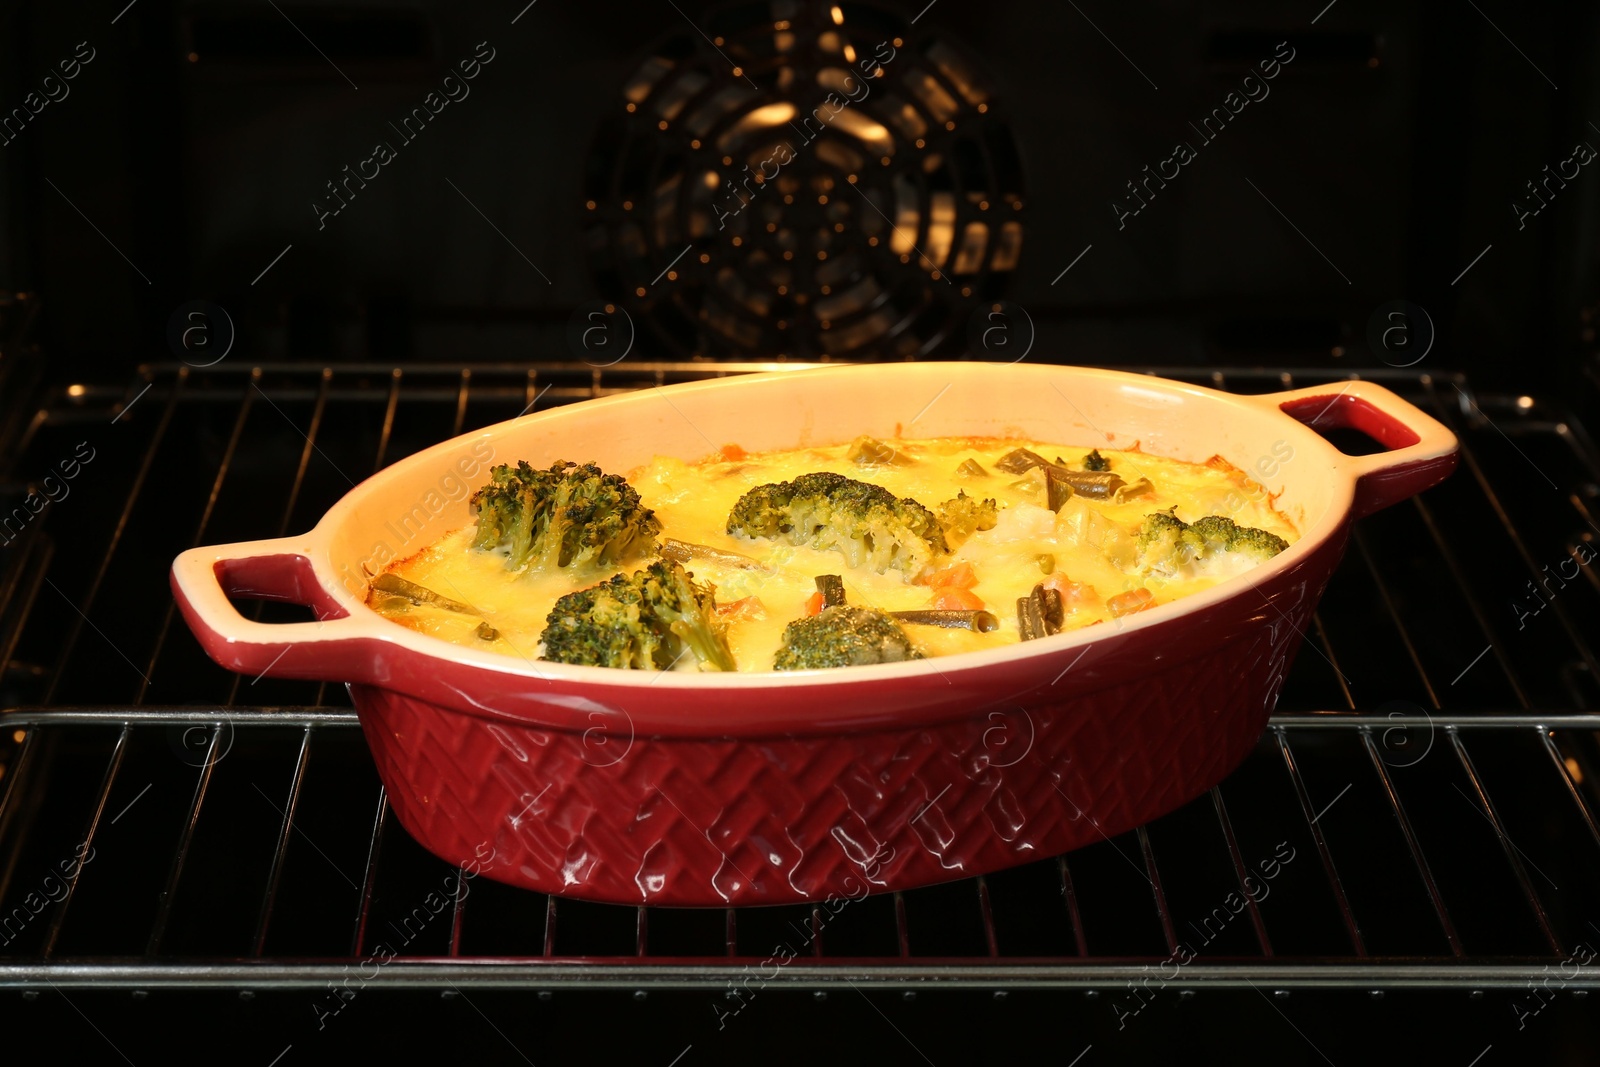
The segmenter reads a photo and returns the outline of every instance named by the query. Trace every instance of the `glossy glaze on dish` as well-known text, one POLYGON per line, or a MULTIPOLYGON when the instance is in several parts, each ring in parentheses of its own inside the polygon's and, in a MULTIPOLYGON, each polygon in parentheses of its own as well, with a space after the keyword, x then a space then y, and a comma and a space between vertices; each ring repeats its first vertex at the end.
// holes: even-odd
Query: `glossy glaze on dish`
POLYGON ((1220 781, 1254 746, 1355 520, 1437 484, 1456 467, 1456 440, 1445 426, 1379 384, 1349 379, 1271 395, 1244 396, 1138 374, 1066 366, 902 363, 734 377, 612 397, 528 416, 453 439, 398 462, 354 489, 307 534, 189 550, 174 562, 171 584, 186 621, 213 659, 244 674, 347 682, 396 818, 423 846, 452 863, 471 862, 486 841, 496 849, 485 876, 544 892, 615 902, 676 906, 785 903, 912 887, 991 871, 1103 840, 1171 810, 1220 781), (914 419, 919 434, 1060 440, 1196 461, 1217 454, 1260 479, 1301 539, 1248 574, 1123 620, 981 653, 804 674, 622 671, 527 660, 455 645, 393 625, 365 608, 363 562, 407 556, 471 520, 464 498, 431 505, 447 474, 475 460, 549 462, 577 454, 625 472, 660 454, 695 455, 733 440, 754 451, 895 434, 914 419), (242 616, 228 597, 274 598, 312 606, 317 620, 273 625, 242 616), (1316 432, 1319 427, 1356 427, 1391 451, 1344 455, 1316 432), (1293 446, 1294 459, 1270 468, 1277 441, 1293 446))

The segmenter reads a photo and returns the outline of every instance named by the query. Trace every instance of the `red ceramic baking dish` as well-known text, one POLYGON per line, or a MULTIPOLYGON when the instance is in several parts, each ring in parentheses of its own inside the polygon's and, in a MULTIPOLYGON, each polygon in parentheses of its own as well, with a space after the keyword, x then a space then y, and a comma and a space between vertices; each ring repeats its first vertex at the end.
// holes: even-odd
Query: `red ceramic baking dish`
POLYGON ((1005 868, 1116 835, 1182 805, 1226 777, 1257 741, 1354 520, 1438 483, 1456 466, 1456 440, 1445 427, 1381 386, 1354 380, 1269 395, 1240 396, 1142 375, 1071 367, 956 363, 901 363, 743 376, 641 391, 526 416, 442 443, 395 464, 353 489, 306 535, 189 550, 175 560, 171 585, 185 618, 210 656, 243 674, 346 682, 397 818, 422 845, 446 860, 537 891, 616 903, 705 906, 788 903, 918 886, 1005 868), (1217 454, 1252 474, 1302 533, 1298 543, 1254 570, 1199 594, 1107 624, 978 653, 834 671, 736 674, 624 671, 549 663, 456 646, 389 622, 363 605, 367 574, 471 521, 466 498, 495 462, 573 459, 624 472, 662 453, 692 460, 730 441, 752 451, 844 442, 864 433, 879 436, 989 435, 1128 449, 1199 462, 1217 454), (229 597, 286 600, 311 607, 319 621, 269 625, 241 616, 229 597), (1358 457, 1341 453, 1311 427, 1363 430, 1391 451, 1358 457))

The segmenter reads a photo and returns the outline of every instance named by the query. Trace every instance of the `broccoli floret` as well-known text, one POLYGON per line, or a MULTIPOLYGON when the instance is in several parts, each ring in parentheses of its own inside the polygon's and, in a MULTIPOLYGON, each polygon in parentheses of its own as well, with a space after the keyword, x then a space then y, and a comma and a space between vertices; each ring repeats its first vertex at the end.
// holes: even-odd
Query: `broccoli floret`
POLYGON ((994 499, 979 499, 967 496, 963 491, 958 491, 958 496, 937 505, 936 514, 950 550, 958 548, 977 531, 993 529, 998 521, 998 506, 994 499))
POLYGON ((936 515, 912 498, 897 498, 885 488, 828 472, 813 472, 787 482, 763 484, 746 492, 734 505, 728 517, 726 532, 752 538, 784 538, 795 544, 842 552, 851 567, 866 565, 881 574, 892 567, 900 569, 907 578, 921 571, 935 555, 950 550, 936 515))
POLYGON ((1241 564, 1253 564, 1270 558, 1289 546, 1285 540, 1264 530, 1242 527, 1223 516, 1207 516, 1190 525, 1175 517, 1173 508, 1147 516, 1138 534, 1138 569, 1143 572, 1169 578, 1181 575, 1205 574, 1220 575, 1241 569, 1241 564))
POLYGON ((691 574, 675 561, 659 560, 631 575, 617 575, 598 585, 561 596, 549 614, 542 638, 544 659, 563 663, 637 669, 669 669, 686 653, 693 654, 702 666, 731 672, 737 668, 722 626, 715 617, 714 585, 694 582, 691 574))
POLYGON ((547 470, 536 470, 523 460, 514 467, 502 464, 491 469, 491 481, 474 494, 470 503, 478 521, 473 548, 506 550, 508 569, 569 567, 589 571, 615 566, 633 555, 650 554, 661 526, 652 509, 643 506, 637 493, 622 477, 603 473, 596 465, 558 461, 547 470))
POLYGON ((1095 449, 1085 456, 1083 463, 1083 467, 1086 471, 1103 472, 1110 470, 1110 463, 1095 449))
POLYGON ((1205 541, 1207 555, 1220 551, 1238 553, 1256 560, 1265 560, 1271 558, 1288 547, 1288 542, 1276 535, 1258 528, 1241 527, 1227 517, 1214 515, 1200 518, 1190 528, 1205 541))
POLYGON ((1137 535, 1138 570, 1170 577, 1184 572, 1205 550, 1204 540, 1187 524, 1175 517, 1173 509, 1147 515, 1137 535))
POLYGON ((784 670, 830 668, 896 662, 922 658, 922 653, 913 646, 902 627, 889 615, 873 609, 849 606, 826 608, 818 615, 798 619, 788 624, 783 635, 783 646, 776 655, 773 669, 784 670))

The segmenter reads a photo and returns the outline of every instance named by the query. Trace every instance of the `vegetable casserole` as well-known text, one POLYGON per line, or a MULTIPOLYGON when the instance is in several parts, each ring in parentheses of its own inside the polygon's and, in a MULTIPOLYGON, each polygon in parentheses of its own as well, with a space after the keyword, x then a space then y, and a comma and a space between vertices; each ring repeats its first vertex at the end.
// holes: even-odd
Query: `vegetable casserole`
MULTIPOLYGON (((471 501, 477 519, 373 577, 367 603, 385 617, 419 632, 524 658, 623 668, 756 671, 843 667, 977 651, 1115 620, 1215 585, 1281 552, 1299 534, 1261 486, 1218 456, 1201 465, 1142 453, 990 438, 861 439, 846 445, 749 454, 733 444, 696 463, 660 456, 624 477, 564 460, 539 470, 526 463, 498 466, 471 501)), ((1269 464, 1291 460, 1293 446, 1278 441, 1269 464)))

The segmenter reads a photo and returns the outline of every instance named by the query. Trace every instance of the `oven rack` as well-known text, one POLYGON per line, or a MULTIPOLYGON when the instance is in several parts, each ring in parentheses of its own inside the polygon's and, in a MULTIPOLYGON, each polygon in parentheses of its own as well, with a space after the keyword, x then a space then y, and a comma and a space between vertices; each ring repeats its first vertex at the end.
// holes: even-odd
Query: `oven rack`
MULTIPOLYGON (((1363 370, 1450 424, 1463 439, 1462 471, 1421 498, 1363 521, 1315 619, 1259 751, 1217 790, 1145 828, 1017 871, 853 903, 834 920, 799 907, 702 913, 570 903, 483 882, 378 975, 383 983, 637 989, 727 985, 766 965, 779 938, 801 939, 804 951, 770 980, 825 992, 830 984, 1109 990, 1168 971, 1177 986, 1502 988, 1548 977, 1600 938, 1585 907, 1600 888, 1595 633, 1600 633, 1600 581, 1587 565, 1565 582, 1550 573, 1596 536, 1596 456, 1583 427, 1539 398, 1477 394, 1461 375, 1363 370), (1274 895, 1226 904, 1281 841, 1295 852, 1274 895), (1175 955, 1211 921, 1218 935, 1179 967, 1175 955)), ((65 895, 0 944, 0 983, 253 988, 318 985, 361 964, 446 868, 395 825, 340 687, 233 676, 207 661, 174 614, 164 572, 172 556, 193 544, 271 536, 307 527, 358 479, 435 440, 543 406, 685 380, 802 365, 625 362, 608 368, 573 365, 147 365, 127 387, 61 384, 15 425, 0 494, 5 509, 81 442, 96 450, 64 499, 50 503, 0 554, 0 706, 21 706, 0 719, 0 922, 81 844, 98 849, 65 895)), ((1150 371, 1238 392, 1265 392, 1351 377, 1337 372, 1189 368, 1150 371)), ((1586 989, 1596 969, 1579 967, 1563 988, 1586 989)), ((257 605, 260 618, 297 618, 283 605, 257 605)))
MULTIPOLYGON (((780 940, 810 947, 768 978, 786 988, 823 990, 852 982, 887 988, 1114 989, 1156 976, 1181 988, 1518 988, 1570 966, 1562 988, 1593 989, 1600 977, 1581 961, 1600 933, 1587 927, 1600 869, 1600 833, 1580 769, 1594 766, 1600 714, 1365 717, 1345 714, 1278 715, 1244 769, 1182 810, 1100 845, 1015 871, 872 899, 877 916, 891 924, 866 955, 859 930, 834 947, 822 906, 725 909, 691 935, 673 931, 671 953, 658 952, 650 931, 680 909, 581 904, 496 886, 491 931, 509 899, 536 914, 534 952, 505 951, 478 928, 470 876, 410 847, 398 874, 383 867, 401 837, 380 788, 356 821, 371 834, 325 847, 289 815, 302 809, 312 763, 346 764, 364 752, 353 710, 241 707, 230 709, 23 709, 5 716, 6 727, 25 732, 17 770, 5 795, 7 814, 30 806, 19 794, 37 788, 34 806, 88 807, 76 834, 54 834, 54 851, 73 856, 75 840, 91 847, 52 907, 20 931, 31 952, 0 951, 0 986, 320 988, 404 935, 391 917, 400 882, 457 882, 436 932, 441 951, 402 954, 377 970, 385 985, 626 989, 724 987, 773 962, 739 927, 765 911, 780 940), (74 911, 87 882, 157 888, 146 863, 108 840, 153 784, 138 781, 174 731, 203 731, 181 750, 204 755, 182 786, 189 802, 164 831, 172 845, 153 908, 129 908, 139 955, 69 952, 74 911), (334 871, 364 871, 345 922, 314 956, 271 951, 298 917, 280 905, 290 866, 331 883, 334 871), (280 772, 267 788, 251 780, 276 832, 254 834, 269 860, 200 854, 241 848, 240 834, 196 834, 206 820, 237 823, 234 798, 250 795, 225 779, 270 765, 280 772), (176 953, 170 934, 187 923, 176 913, 197 908, 184 877, 193 863, 208 886, 231 864, 223 896, 256 920, 224 937, 197 927, 177 935, 196 947, 176 953), (1507 784, 1565 805, 1571 855, 1551 858, 1526 796, 1508 806, 1507 784), (60 798, 35 758, 74 731, 95 731, 60 798), (1007 917, 1021 899, 1055 908, 1050 934, 1030 941, 1007 917), (1440 807, 1409 776, 1432 757, 1460 796, 1440 807), (1471 839, 1483 864, 1466 875, 1428 851, 1457 837, 1471 839), (1144 900, 1100 922, 1089 900, 1136 887, 1144 900), (1283 934, 1299 945, 1319 922, 1328 936, 1323 952, 1284 952, 1283 934), (973 936, 963 948, 923 923, 970 922, 973 936), (1151 952, 1110 954, 1096 947, 1142 937, 1151 952), (1402 933, 1383 913, 1406 908, 1421 929, 1402 933), (1287 912, 1268 909, 1277 887, 1293 895, 1287 912), (1480 765, 1492 750, 1517 752, 1490 771, 1480 765), (1226 951, 1205 951, 1236 922, 1226 951), (1293 819, 1281 817, 1285 797, 1293 797, 1293 819), (1299 863, 1296 881, 1272 886, 1299 863), (1393 949, 1418 934, 1406 953, 1393 949)), ((14 822, 5 827, 11 860, 42 845, 14 822)), ((29 873, 12 863, 3 871, 12 888, 29 873)))

